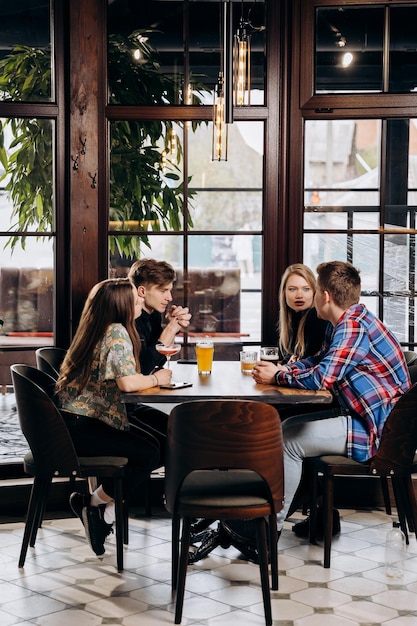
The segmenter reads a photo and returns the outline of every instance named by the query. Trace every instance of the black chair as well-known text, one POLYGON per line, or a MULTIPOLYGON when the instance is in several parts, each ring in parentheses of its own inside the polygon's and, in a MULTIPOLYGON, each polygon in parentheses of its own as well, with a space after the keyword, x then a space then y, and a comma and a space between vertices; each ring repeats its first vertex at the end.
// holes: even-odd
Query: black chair
POLYGON ((417 364, 417 353, 413 351, 409 350, 403 350, 403 352, 407 365, 409 366, 417 364))
POLYGON ((114 478, 114 486, 117 565, 118 571, 123 571, 123 543, 125 539, 125 530, 123 498, 123 480, 126 474, 127 458, 114 456, 98 457, 78 457, 66 424, 51 396, 54 392, 55 382, 49 375, 31 366, 17 364, 10 367, 16 400, 18 416, 21 429, 31 449, 24 457, 24 472, 34 478, 30 498, 19 560, 19 568, 24 566, 28 546, 35 547, 38 528, 41 524, 50 485, 54 477, 81 478, 88 478, 92 476, 105 476, 114 478))
POLYGON ((268 549, 265 517, 269 518, 269 549, 271 565, 272 589, 278 589, 277 523, 276 516, 283 506, 284 494, 283 459, 281 425, 278 413, 272 406, 260 402, 227 400, 188 401, 171 410, 168 426, 168 451, 166 469, 166 507, 172 514, 172 588, 177 591, 175 617, 175 624, 181 623, 189 551, 191 522, 195 518, 204 518, 208 520, 251 519, 255 522, 261 581, 266 624, 270 626, 272 622, 268 566, 268 549), (182 522, 181 541, 180 528, 182 522))
MULTIPOLYGON (((311 458, 312 470, 312 503, 317 501, 317 475, 323 475, 324 554, 324 568, 330 568, 333 516, 334 476, 376 477, 389 480, 392 486, 399 520, 408 544, 408 532, 414 532, 417 539, 417 506, 412 481, 412 474, 417 472, 417 458, 415 454, 417 447, 417 385, 414 386, 400 398, 385 423, 379 448, 375 456, 366 463, 357 462, 347 457, 327 455, 311 458)), ((316 543, 316 527, 317 509, 312 505, 310 515, 310 543, 316 543)))
POLYGON ((44 372, 45 372, 57 381, 59 374, 59 370, 66 353, 65 349, 57 347, 43 347, 37 349, 35 353, 37 368, 44 372))

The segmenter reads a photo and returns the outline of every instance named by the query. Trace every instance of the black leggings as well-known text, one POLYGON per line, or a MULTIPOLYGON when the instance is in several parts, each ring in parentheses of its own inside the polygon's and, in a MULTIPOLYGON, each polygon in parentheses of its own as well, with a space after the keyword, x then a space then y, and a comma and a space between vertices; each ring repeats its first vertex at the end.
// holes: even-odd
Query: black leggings
MULTIPOLYGON (((62 413, 73 440, 76 451, 79 456, 122 456, 128 458, 128 489, 132 496, 137 487, 148 477, 150 473, 164 462, 161 458, 159 440, 148 431, 132 423, 129 431, 116 429, 95 418, 80 416, 63 411, 62 413)), ((113 498, 113 479, 98 477, 106 494, 113 498)), ((155 412, 157 419, 161 412, 150 407, 144 407, 150 411, 146 411, 147 417, 151 420, 151 411, 155 412)))
POLYGON ((167 440, 167 435, 168 415, 161 411, 152 407, 142 404, 133 404, 129 403, 125 405, 130 424, 138 427, 156 438, 159 444, 161 461, 160 465, 165 465, 167 440))

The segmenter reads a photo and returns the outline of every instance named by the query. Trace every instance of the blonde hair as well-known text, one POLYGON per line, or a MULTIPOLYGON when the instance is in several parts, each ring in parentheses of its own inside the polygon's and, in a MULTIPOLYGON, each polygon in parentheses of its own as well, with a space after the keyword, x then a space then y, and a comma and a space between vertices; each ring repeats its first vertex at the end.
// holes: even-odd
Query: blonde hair
POLYGON ((111 323, 120 323, 125 327, 132 342, 137 371, 140 371, 139 359, 140 339, 134 323, 134 286, 128 278, 116 278, 102 281, 98 283, 90 290, 85 303, 77 330, 60 369, 60 373, 56 387, 59 393, 67 384, 77 378, 79 379, 79 393, 85 387, 90 374, 94 348, 104 335, 107 328, 111 323))
POLYGON ((279 321, 278 325, 279 337, 279 345, 280 351, 284 354, 294 354, 299 358, 303 358, 305 354, 306 344, 304 330, 308 311, 314 306, 305 311, 300 321, 296 338, 294 343, 292 319, 295 312, 287 305, 285 294, 286 285, 290 276, 295 274, 303 278, 308 284, 313 291, 313 299, 316 292, 317 284, 314 274, 310 268, 303 264, 299 263, 288 266, 283 275, 282 275, 279 292, 279 321))

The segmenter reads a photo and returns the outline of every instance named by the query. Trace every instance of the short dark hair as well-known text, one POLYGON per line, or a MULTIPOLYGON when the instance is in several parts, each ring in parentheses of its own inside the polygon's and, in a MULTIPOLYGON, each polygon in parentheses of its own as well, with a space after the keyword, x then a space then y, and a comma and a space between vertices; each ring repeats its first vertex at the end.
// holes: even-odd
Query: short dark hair
POLYGON ((176 278, 176 274, 174 268, 168 263, 164 261, 158 261, 154 259, 145 258, 135 261, 129 269, 128 277, 137 288, 140 286, 145 286, 156 285, 160 287, 174 282, 176 278))
POLYGON ((340 307, 345 309, 359 302, 361 290, 361 286, 360 271, 350 263, 339 261, 320 263, 317 268, 318 280, 318 286, 321 291, 326 291, 330 293, 335 304, 340 307))

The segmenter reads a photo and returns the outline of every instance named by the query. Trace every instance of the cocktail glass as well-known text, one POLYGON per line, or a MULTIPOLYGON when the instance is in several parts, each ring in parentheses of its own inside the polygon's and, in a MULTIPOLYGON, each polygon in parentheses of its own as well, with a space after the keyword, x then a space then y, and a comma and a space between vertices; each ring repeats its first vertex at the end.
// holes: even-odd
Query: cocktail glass
POLYGON ((165 356, 167 360, 167 368, 170 369, 170 358, 174 355, 180 352, 181 348, 181 346, 177 344, 166 345, 162 344, 156 344, 155 348, 156 348, 157 351, 165 356))

